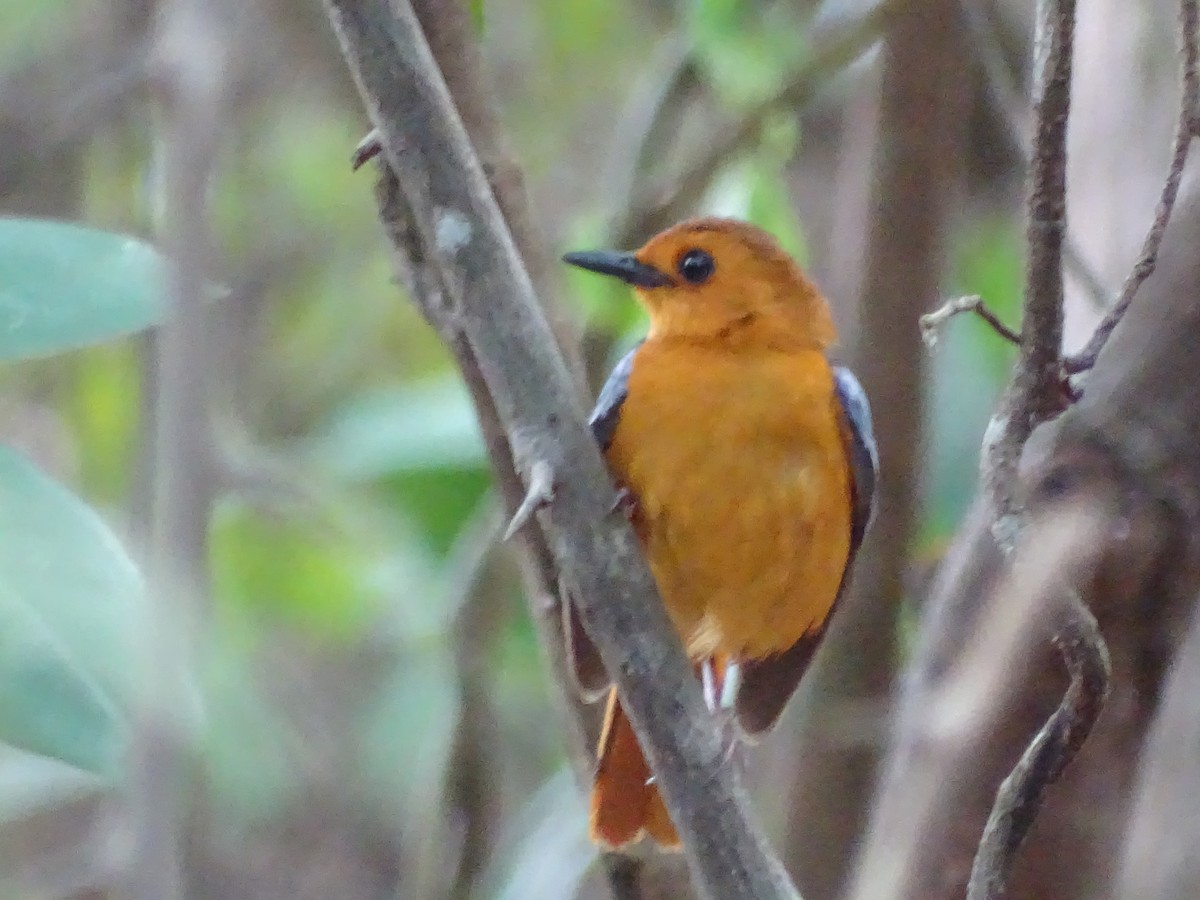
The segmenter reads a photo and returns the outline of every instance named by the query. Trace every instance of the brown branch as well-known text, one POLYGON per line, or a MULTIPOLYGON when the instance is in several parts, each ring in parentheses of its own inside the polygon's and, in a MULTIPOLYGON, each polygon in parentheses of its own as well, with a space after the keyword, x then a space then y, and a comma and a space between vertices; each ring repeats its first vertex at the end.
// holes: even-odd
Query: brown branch
POLYGON ((1200 75, 1197 70, 1198 60, 1197 32, 1200 25, 1197 0, 1181 0, 1179 12, 1180 56, 1180 105, 1170 164, 1153 221, 1144 241, 1140 256, 1123 284, 1117 299, 1105 316, 1083 350, 1065 360, 1067 372, 1078 373, 1091 369, 1110 336, 1125 314, 1142 285, 1155 269, 1162 241, 1174 207, 1191 143, 1193 139, 1193 118, 1200 101, 1200 75))
POLYGON ((1066 226, 1066 136, 1069 107, 1075 0, 1038 0, 1034 47, 1035 77, 1033 158, 1029 177, 1027 234, 1028 256, 1021 331, 1021 351, 1016 372, 1002 400, 984 448, 983 484, 995 515, 995 533, 1005 546, 1011 546, 1016 533, 1018 504, 1014 494, 1019 462, 1024 445, 1035 427, 1059 414, 1066 407, 1061 352, 1063 321, 1062 245, 1066 226))
POLYGON ((683 839, 693 877, 707 896, 727 900, 796 897, 784 870, 770 853, 760 827, 747 813, 745 794, 704 709, 700 691, 668 621, 626 518, 613 512, 613 487, 576 401, 575 390, 490 189, 410 6, 399 0, 325 0, 328 14, 417 228, 418 235, 445 288, 444 306, 435 311, 444 337, 457 338, 476 356, 486 396, 490 398, 523 474, 538 460, 569 476, 557 488, 553 504, 538 517, 558 567, 573 588, 581 616, 616 682, 624 705, 658 778, 658 783, 683 839))
POLYGON ((1069 673, 1070 684, 1060 704, 1026 749, 1017 765, 1001 785, 975 857, 968 886, 967 900, 995 900, 1003 896, 1016 854, 1042 806, 1047 788, 1057 781, 1068 764, 1073 760, 1091 731, 1102 709, 1108 693, 1111 668, 1108 652, 1095 618, 1075 593, 1063 604, 1061 623, 1054 639, 1069 673))
POLYGON ((1015 345, 1021 345, 1021 335, 1006 326, 979 295, 971 295, 948 301, 936 310, 921 316, 919 323, 923 339, 928 347, 933 348, 938 341, 942 330, 950 319, 962 313, 973 312, 986 322, 999 337, 1015 345))
POLYGON ((715 131, 711 141, 706 142, 695 156, 684 164, 679 175, 671 179, 669 184, 646 190, 642 204, 632 207, 612 233, 617 246, 632 246, 685 216, 706 191, 720 168, 734 160, 760 139, 764 127, 772 115, 782 110, 799 110, 809 105, 834 74, 852 63, 877 42, 894 17, 912 0, 878 0, 871 9, 822 47, 790 77, 779 91, 750 110, 738 121, 715 131))
MULTIPOLYGON (((997 721, 1004 715, 1051 616, 1058 618, 1067 595, 1090 578, 1099 557, 1100 538, 1106 526, 1103 502, 1087 500, 1036 516, 1023 531, 1009 570, 998 585, 985 579, 981 584, 975 568, 981 548, 994 552, 995 543, 986 528, 978 530, 979 542, 953 557, 939 576, 951 585, 966 577, 972 590, 984 592, 976 619, 963 624, 955 658, 939 661, 940 671, 927 682, 911 681, 899 711, 906 728, 885 772, 873 821, 850 896, 856 900, 933 897, 927 874, 938 854, 936 837, 981 775, 981 749, 990 741, 997 721)), ((942 635, 925 633, 915 654, 925 661, 940 653, 942 635)))
MULTIPOLYGON (((542 260, 541 248, 529 219, 519 172, 505 142, 486 89, 473 28, 462 4, 443 0, 420 0, 413 8, 473 146, 524 260, 542 260)), ((485 443, 508 510, 517 510, 526 491, 486 386, 475 353, 455 330, 444 328, 446 287, 421 243, 411 212, 387 166, 380 189, 381 217, 391 233, 397 265, 412 297, 446 340, 465 379, 480 418, 485 443)), ((590 778, 598 711, 584 704, 569 673, 561 624, 559 578, 545 534, 539 528, 528 528, 521 535, 519 556, 531 615, 552 674, 553 698, 568 728, 568 750, 577 779, 590 778)), ((554 295, 536 275, 544 266, 534 265, 534 285, 577 382, 584 384, 579 350, 564 312, 552 300, 554 295)), ((375 156, 381 151, 378 132, 373 129, 356 150, 356 162, 365 145, 373 143, 375 156)))
MULTIPOLYGON (((1200 410, 1193 387, 1200 376, 1200 344, 1193 338, 1200 326, 1200 260, 1193 250, 1200 239, 1200 198, 1189 194, 1180 204, 1158 270, 1146 285, 1146 303, 1135 304, 1091 376, 1085 396, 1048 430, 1029 469, 1047 471, 1046 478, 1027 480, 1052 492, 1074 491, 1108 508, 1111 525, 1091 538, 1102 561, 1091 580, 1078 579, 1112 648, 1114 683, 1122 686, 1121 702, 1108 704, 1080 758, 1045 797, 1037 828, 1038 841, 1025 847, 1012 871, 1013 896, 1089 897, 1115 877, 1129 794, 1121 786, 1131 783, 1171 649, 1179 638, 1179 623, 1193 615, 1199 568, 1195 541, 1200 463, 1194 448, 1200 410)), ((997 646, 985 656, 970 653, 972 637, 997 634, 991 619, 981 622, 1005 562, 991 534, 991 512, 980 502, 962 526, 939 571, 928 601, 896 715, 895 734, 862 860, 892 880, 861 877, 858 882, 887 886, 859 897, 946 900, 963 897, 967 873, 999 784, 1061 699, 1064 685, 1056 655, 1042 646, 1023 656, 997 646), (958 731, 951 746, 929 740, 928 709, 954 676, 998 667, 1010 692, 983 735, 966 743, 958 731), (924 790, 946 791, 939 813, 924 813, 924 790), (877 867, 901 852, 908 863, 877 867)), ((1035 506, 1021 539, 1024 544, 1041 517, 1035 506)), ((1025 587, 1007 596, 1023 604, 1030 594, 1025 587)), ((996 697, 995 682, 974 696, 996 697)))

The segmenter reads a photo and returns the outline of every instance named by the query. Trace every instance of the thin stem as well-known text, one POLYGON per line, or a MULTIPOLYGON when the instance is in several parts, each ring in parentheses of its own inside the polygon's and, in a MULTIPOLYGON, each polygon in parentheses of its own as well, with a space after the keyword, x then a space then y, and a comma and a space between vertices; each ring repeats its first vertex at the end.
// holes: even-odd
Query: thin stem
POLYGON ((950 319, 962 313, 973 312, 989 325, 998 336, 1012 344, 1019 346, 1021 342, 1021 335, 1004 324, 979 295, 971 295, 947 301, 943 306, 932 312, 921 316, 919 323, 923 339, 931 349, 938 341, 941 331, 950 319))
POLYGON ((1198 0, 1181 0, 1179 14, 1181 87, 1179 112, 1169 168, 1152 223, 1144 241, 1140 255, 1126 279, 1116 300, 1083 350, 1065 360, 1067 370, 1074 374, 1091 369, 1110 336, 1125 314, 1142 285, 1155 269, 1161 244, 1176 201, 1186 161, 1193 137, 1193 118, 1200 101, 1200 76, 1197 69, 1198 0))
POLYGON ((998 425, 984 447, 984 484, 995 514, 996 535, 1009 548, 1015 538, 1017 503, 1014 495, 1020 455, 1033 428, 1060 413, 1067 402, 1061 355, 1063 324, 1062 249, 1066 226, 1066 134, 1069 111, 1075 0, 1038 0, 1034 54, 1035 58, 1034 135, 1030 174, 1027 225, 1028 258, 1023 308, 1021 352, 1016 371, 997 415, 998 425))
POLYGON ((1043 804, 1047 788, 1058 780, 1065 768, 1076 756, 1096 722, 1108 693, 1111 669, 1108 651, 1096 621, 1077 593, 1072 592, 1062 611, 1063 620, 1054 639, 1069 673, 1070 684, 1059 705, 1026 749, 1016 766, 1001 784, 974 860, 966 900, 996 900, 1003 896, 1016 854, 1043 804))

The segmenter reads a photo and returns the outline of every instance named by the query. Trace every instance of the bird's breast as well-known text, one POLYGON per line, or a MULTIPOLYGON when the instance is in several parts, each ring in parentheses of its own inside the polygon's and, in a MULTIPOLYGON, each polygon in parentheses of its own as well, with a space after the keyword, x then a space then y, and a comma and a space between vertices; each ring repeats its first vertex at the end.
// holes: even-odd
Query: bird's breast
POLYGON ((819 351, 735 354, 699 345, 646 342, 635 357, 627 394, 607 457, 614 474, 637 498, 639 532, 665 604, 693 659, 719 652, 752 659, 785 649, 827 618, 840 586, 848 557, 851 512, 849 473, 829 364, 819 351))

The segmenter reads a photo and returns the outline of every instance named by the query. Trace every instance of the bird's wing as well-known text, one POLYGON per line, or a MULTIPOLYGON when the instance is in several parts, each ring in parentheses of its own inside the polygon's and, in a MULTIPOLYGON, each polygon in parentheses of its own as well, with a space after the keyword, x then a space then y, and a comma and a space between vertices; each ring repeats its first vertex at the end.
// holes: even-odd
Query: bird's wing
POLYGON ((621 407, 628 393, 628 385, 634 358, 638 348, 636 347, 624 356, 617 364, 601 389, 589 421, 594 436, 602 451, 607 450, 613 438, 618 424, 621 407))
MULTIPOLYGON (((845 574, 830 613, 832 615, 843 595, 853 561, 872 517, 878 470, 878 456, 867 397, 858 380, 848 368, 834 368, 834 385, 845 428, 847 457, 850 464, 852 504, 850 545, 845 574)), ((829 617, 821 625, 803 636, 796 644, 782 652, 760 660, 748 660, 743 663, 741 681, 736 700, 736 714, 742 729, 750 737, 771 729, 798 685, 824 634, 829 617)))
MULTIPOLYGON (((599 699, 610 684, 598 652, 583 626, 574 603, 569 598, 563 597, 564 634, 570 667, 577 685, 584 697, 590 700, 599 699)), ((618 362, 601 390, 589 421, 594 436, 602 452, 609 447, 617 428, 621 407, 628 393, 628 385, 636 347, 618 362)))
POLYGON ((836 392, 849 434, 848 451, 852 478, 853 508, 850 555, 847 566, 848 571, 873 516, 878 469, 878 456, 868 399, 860 383, 849 369, 837 366, 834 370, 836 392))

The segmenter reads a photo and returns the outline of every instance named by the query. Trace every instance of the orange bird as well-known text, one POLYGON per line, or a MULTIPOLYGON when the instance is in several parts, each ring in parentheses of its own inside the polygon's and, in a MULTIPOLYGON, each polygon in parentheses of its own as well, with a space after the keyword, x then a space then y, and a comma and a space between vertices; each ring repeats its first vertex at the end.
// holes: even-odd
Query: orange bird
MULTIPOLYGON (((700 670, 709 708, 732 713, 744 734, 753 738, 771 728, 793 694, 824 632, 870 518, 877 470, 876 453, 866 396, 849 370, 831 367, 825 352, 836 336, 827 303, 795 262, 766 232, 745 223, 703 217, 676 225, 654 237, 636 253, 584 252, 566 254, 564 262, 630 283, 651 317, 647 338, 619 362, 601 392, 590 423, 620 489, 666 608, 687 653, 700 670)), ((617 849, 647 834, 665 848, 677 848, 679 841, 629 722, 571 603, 566 603, 567 635, 575 675, 585 691, 609 694, 591 798, 590 831, 594 842, 617 849)))

